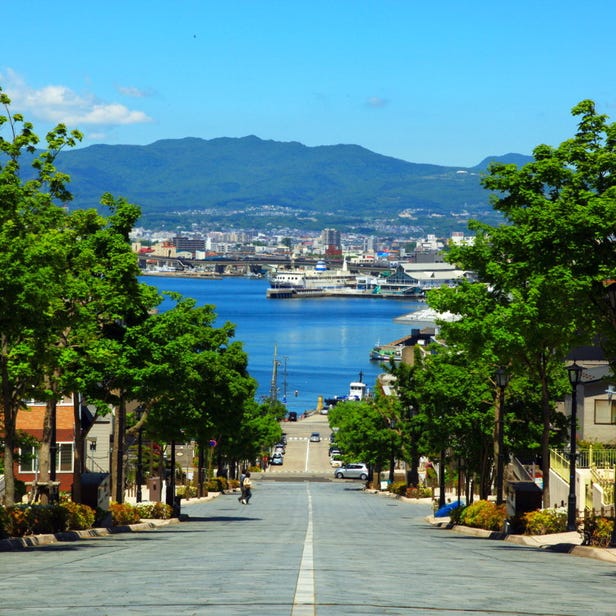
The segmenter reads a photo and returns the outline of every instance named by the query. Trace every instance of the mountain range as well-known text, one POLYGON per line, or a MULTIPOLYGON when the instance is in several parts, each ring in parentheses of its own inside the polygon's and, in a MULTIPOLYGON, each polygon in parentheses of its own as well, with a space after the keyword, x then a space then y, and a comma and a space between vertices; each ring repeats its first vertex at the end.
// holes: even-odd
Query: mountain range
POLYGON ((293 228, 318 229, 326 227, 367 232, 412 228, 428 233, 465 229, 469 217, 492 222, 498 217, 489 204, 489 193, 480 186, 480 178, 491 161, 508 162, 522 165, 532 158, 518 154, 487 158, 472 168, 413 163, 378 154, 356 145, 340 145, 309 147, 297 142, 280 142, 248 136, 241 138, 188 138, 157 141, 149 145, 97 145, 61 152, 56 162, 58 169, 69 174, 74 198, 70 208, 98 207, 101 194, 108 192, 138 205, 143 209, 140 225, 151 228, 245 228, 270 229, 293 228))

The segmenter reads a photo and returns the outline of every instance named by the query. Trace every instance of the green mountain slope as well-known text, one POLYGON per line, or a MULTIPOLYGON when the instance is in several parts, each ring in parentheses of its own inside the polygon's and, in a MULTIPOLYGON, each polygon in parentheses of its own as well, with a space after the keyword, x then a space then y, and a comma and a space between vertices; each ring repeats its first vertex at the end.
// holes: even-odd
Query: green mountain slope
POLYGON ((489 214, 489 194, 479 185, 480 174, 490 158, 471 169, 411 163, 377 154, 357 145, 345 145, 310 147, 294 142, 281 143, 249 136, 238 138, 160 140, 147 146, 99 145, 64 152, 58 157, 57 166, 71 176, 74 201, 71 207, 97 207, 101 193, 107 192, 124 197, 142 208, 144 226, 224 223, 230 226, 266 226, 274 224, 313 226, 361 227, 382 220, 405 223, 464 212, 479 219, 489 214))

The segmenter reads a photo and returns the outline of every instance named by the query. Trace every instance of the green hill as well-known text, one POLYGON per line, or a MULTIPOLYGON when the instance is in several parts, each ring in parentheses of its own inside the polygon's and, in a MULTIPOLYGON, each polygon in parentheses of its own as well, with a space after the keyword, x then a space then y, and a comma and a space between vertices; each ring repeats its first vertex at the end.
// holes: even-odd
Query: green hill
MULTIPOLYGON (((374 228, 378 224, 437 227, 446 219, 455 227, 470 217, 484 219, 492 215, 488 194, 480 185, 480 174, 494 158, 489 158, 473 168, 450 167, 412 163, 374 153, 356 145, 308 147, 296 142, 277 142, 249 136, 238 138, 160 140, 147 146, 99 145, 62 152, 57 161, 57 167, 70 175, 74 200, 71 207, 96 207, 104 191, 123 197, 143 208, 142 225, 151 227, 199 225, 237 227, 299 226, 319 228, 336 225, 342 229, 374 228)), ((517 157, 516 162, 530 158, 517 155, 507 155, 517 157)))

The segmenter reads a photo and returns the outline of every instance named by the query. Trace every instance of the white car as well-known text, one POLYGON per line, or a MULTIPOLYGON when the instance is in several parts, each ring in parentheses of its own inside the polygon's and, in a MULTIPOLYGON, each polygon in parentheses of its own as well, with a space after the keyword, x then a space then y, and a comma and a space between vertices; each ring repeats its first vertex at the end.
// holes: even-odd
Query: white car
POLYGON ((339 479, 356 479, 367 480, 369 475, 368 469, 366 465, 362 463, 351 463, 349 464, 344 464, 334 471, 334 476, 339 479))
POLYGON ((338 468, 342 466, 343 462, 340 456, 336 454, 330 457, 330 465, 335 468, 338 468))

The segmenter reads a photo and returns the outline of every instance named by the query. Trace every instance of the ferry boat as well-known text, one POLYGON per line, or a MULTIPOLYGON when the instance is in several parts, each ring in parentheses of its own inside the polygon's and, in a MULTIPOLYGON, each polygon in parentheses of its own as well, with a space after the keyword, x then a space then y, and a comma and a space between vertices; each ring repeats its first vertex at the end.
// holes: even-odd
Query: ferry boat
POLYGON ((360 401, 369 397, 370 393, 368 387, 363 381, 363 373, 360 371, 359 379, 358 381, 354 381, 349 384, 349 395, 335 396, 324 400, 326 407, 330 408, 334 406, 339 402, 348 401, 360 401))
POLYGON ((318 290, 344 288, 350 287, 355 288, 357 284, 357 276, 349 271, 345 258, 341 269, 330 270, 324 260, 319 260, 313 268, 303 268, 279 270, 270 278, 270 286, 274 289, 318 290))

